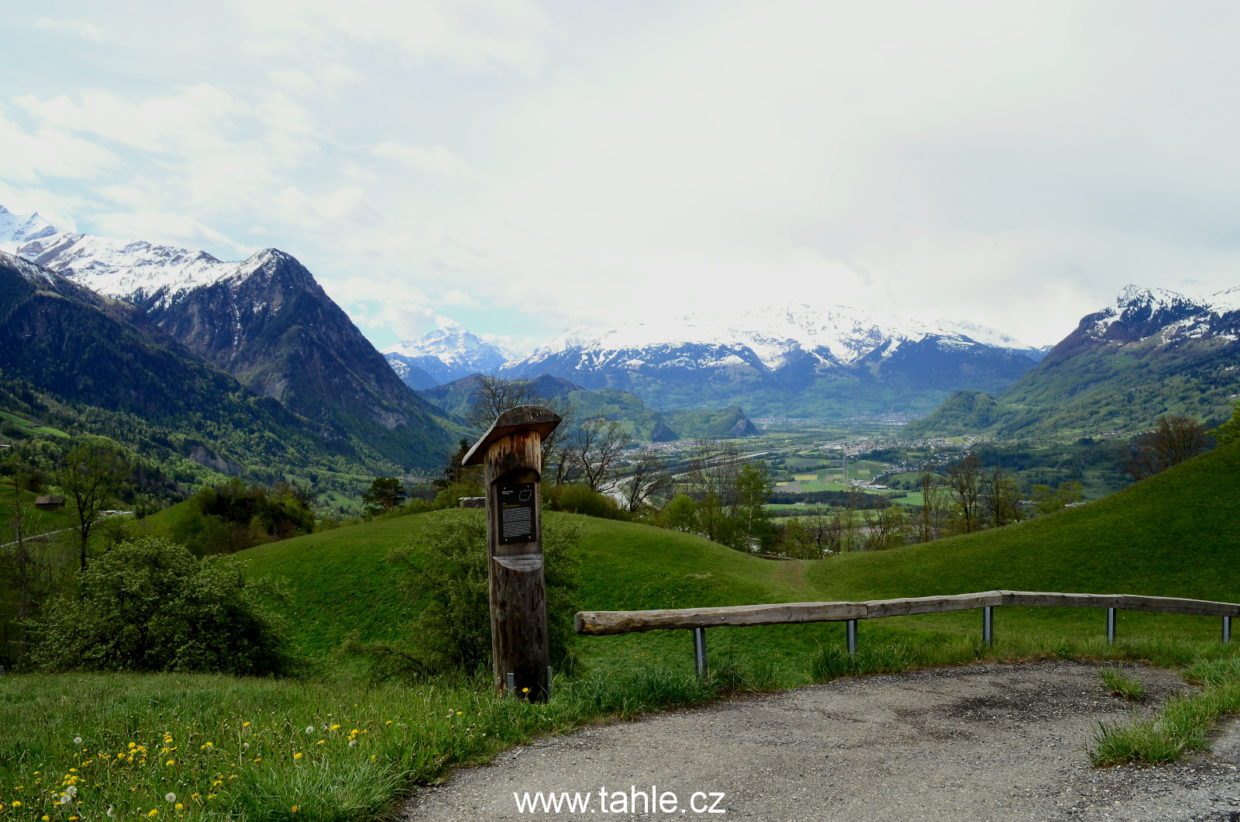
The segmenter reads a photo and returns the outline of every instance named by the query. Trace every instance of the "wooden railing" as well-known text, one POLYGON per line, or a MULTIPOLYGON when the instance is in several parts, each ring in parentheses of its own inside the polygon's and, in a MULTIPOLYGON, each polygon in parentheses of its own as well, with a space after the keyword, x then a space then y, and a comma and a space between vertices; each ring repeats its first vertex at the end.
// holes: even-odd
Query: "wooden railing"
POLYGON ((1107 641, 1113 644, 1116 634, 1116 611, 1124 610, 1222 617, 1222 642, 1230 642, 1232 617, 1240 616, 1240 603, 1139 595, 1036 592, 996 590, 969 594, 848 602, 811 602, 643 611, 584 611, 576 614, 575 625, 577 633, 587 635, 613 635, 654 630, 683 629, 693 630, 696 668, 700 676, 706 673, 705 628, 843 621, 847 623, 846 634, 849 655, 857 653, 857 620, 982 609, 983 642, 993 644, 993 608, 1001 606, 1073 607, 1107 608, 1107 641))

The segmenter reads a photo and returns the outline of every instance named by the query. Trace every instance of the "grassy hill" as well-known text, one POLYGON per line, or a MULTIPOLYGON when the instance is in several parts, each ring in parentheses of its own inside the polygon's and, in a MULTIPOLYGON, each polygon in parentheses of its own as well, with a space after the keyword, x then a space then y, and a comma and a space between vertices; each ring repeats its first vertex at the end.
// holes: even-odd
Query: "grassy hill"
MULTIPOLYGON (((1240 493, 1240 448, 1228 446, 1097 502, 1003 529, 884 552, 849 554, 820 561, 774 562, 745 555, 696 537, 642 525, 549 513, 547 528, 582 528, 583 609, 663 608, 825 599, 854 599, 958 593, 996 588, 1153 594, 1235 600, 1240 592, 1240 522, 1233 510, 1240 493)), ((384 558, 394 548, 422 543, 426 531, 456 517, 480 516, 480 512, 440 512, 382 520, 263 546, 242 553, 251 576, 283 576, 293 592, 291 622, 298 651, 314 659, 327 660, 351 632, 369 641, 407 638, 407 624, 421 605, 399 589, 384 558)), ((818 644, 839 642, 841 625, 812 625, 711 631, 711 654, 764 659, 778 668, 785 681, 805 681, 808 657, 818 644)), ((644 635, 582 640, 582 652, 589 665, 611 668, 653 662, 681 667, 689 665, 688 635, 683 632, 656 632, 644 635)), ((1097 639, 1101 634, 1101 614, 1091 609, 1011 609, 1000 610, 996 631, 1001 640, 1097 639)), ((862 634, 884 639, 929 640, 931 634, 970 639, 977 634, 977 615, 967 613, 883 620, 863 625, 862 634)), ((1216 619, 1124 613, 1120 635, 1207 640, 1218 635, 1216 619)))

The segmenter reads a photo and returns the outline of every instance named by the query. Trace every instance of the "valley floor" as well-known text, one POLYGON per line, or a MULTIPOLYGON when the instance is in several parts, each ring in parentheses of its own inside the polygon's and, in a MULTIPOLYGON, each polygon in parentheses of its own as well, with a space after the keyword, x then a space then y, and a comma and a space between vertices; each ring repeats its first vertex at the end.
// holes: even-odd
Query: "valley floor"
MULTIPOLYGON (((592 804, 586 813, 535 813, 540 818, 584 818, 599 814, 600 787, 625 793, 630 812, 606 813, 607 819, 717 818, 753 820, 890 819, 960 820, 1233 820, 1240 811, 1240 722, 1231 719, 1214 741, 1213 751, 1169 767, 1092 769, 1086 751, 1099 722, 1122 723, 1133 715, 1131 705, 1106 693, 1096 664, 1057 661, 1013 665, 991 664, 844 680, 771 695, 743 698, 630 723, 588 728, 570 735, 547 738, 500 755, 492 765, 461 771, 443 786, 417 793, 404 810, 404 820, 522 819, 531 815, 519 812, 514 795, 538 792, 591 792, 592 804), (632 796, 631 788, 674 792, 682 808, 699 792, 698 808, 714 805, 713 791, 726 794, 714 807, 727 815, 678 811, 651 815, 632 796)), ((1142 681, 1150 698, 1138 711, 1145 714, 1186 686, 1174 672, 1141 666, 1124 666, 1142 681)))

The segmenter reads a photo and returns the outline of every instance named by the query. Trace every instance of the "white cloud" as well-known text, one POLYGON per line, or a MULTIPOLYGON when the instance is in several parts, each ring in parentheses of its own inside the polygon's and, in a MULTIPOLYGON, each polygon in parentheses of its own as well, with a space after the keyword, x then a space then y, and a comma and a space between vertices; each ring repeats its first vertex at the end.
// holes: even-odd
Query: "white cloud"
POLYGON ((139 17, 103 4, 70 3, 58 16, 89 21, 110 39, 107 59, 88 48, 48 50, 68 29, 52 22, 1 32, 14 55, 0 67, 0 197, 45 201, 91 230, 196 238, 215 253, 244 253, 249 243, 278 245, 302 258, 373 336, 413 336, 444 316, 469 317, 476 331, 524 344, 565 326, 783 301, 842 303, 924 317, 955 317, 995 325, 1034 342, 1053 342, 1130 280, 1210 292, 1240 283, 1240 238, 1230 223, 1240 204, 1240 109, 1228 79, 1240 73, 1240 55, 1231 42, 1240 8, 1199 5, 943 3, 698 2, 540 6, 531 0, 506 3, 238 0, 203 13, 168 4, 139 17))
POLYGON ((39 17, 34 22, 35 28, 55 32, 61 32, 92 43, 103 43, 107 38, 105 31, 93 22, 83 19, 60 19, 45 17, 39 17))
POLYGON ((396 160, 414 170, 449 175, 467 174, 470 170, 469 165, 448 149, 442 146, 426 147, 388 142, 381 142, 373 147, 372 152, 375 156, 396 160))

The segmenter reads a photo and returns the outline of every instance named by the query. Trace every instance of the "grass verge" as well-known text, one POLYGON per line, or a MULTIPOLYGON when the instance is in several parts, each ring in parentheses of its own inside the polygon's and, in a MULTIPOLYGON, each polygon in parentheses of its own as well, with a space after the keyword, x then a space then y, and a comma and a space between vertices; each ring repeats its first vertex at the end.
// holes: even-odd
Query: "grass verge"
POLYGON ((1188 695, 1171 697, 1155 717, 1133 721, 1126 725, 1100 725, 1089 753, 1094 766, 1109 766, 1125 764, 1159 764, 1178 760, 1187 752, 1207 749, 1209 731, 1223 716, 1240 712, 1240 658, 1232 657, 1227 659, 1203 660, 1191 665, 1185 673, 1186 679, 1201 685, 1201 691, 1188 695))
POLYGON ((1145 688, 1134 676, 1130 676, 1115 668, 1106 668, 1101 671, 1101 678, 1109 694, 1130 701, 1143 701, 1146 696, 1145 688))

